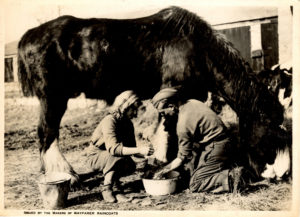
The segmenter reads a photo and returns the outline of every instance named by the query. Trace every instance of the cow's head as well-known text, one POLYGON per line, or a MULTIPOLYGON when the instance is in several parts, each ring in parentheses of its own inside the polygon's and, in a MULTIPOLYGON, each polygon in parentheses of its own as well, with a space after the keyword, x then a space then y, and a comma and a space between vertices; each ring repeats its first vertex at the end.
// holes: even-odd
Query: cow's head
MULTIPOLYGON (((254 173, 256 177, 266 177, 280 179, 290 173, 291 153, 291 121, 287 120, 288 116, 284 116, 284 121, 282 126, 282 116, 277 114, 283 114, 282 106, 275 102, 273 107, 272 102, 269 103, 276 112, 273 117, 272 115, 264 115, 256 114, 256 117, 243 115, 240 119, 239 129, 240 133, 238 133, 238 129, 234 130, 237 123, 234 115, 225 115, 222 113, 235 113, 231 108, 228 112, 228 105, 222 106, 220 116, 223 121, 232 133, 233 138, 240 138, 239 136, 243 137, 244 141, 237 141, 237 147, 242 147, 238 144, 245 144, 242 151, 249 157, 247 158, 241 156, 238 160, 250 165, 250 167, 254 169, 254 173)), ((211 101, 209 105, 213 105, 215 103, 211 101)), ((209 100, 216 100, 217 98, 212 98, 209 100)))
MULTIPOLYGON (((275 178, 280 180, 287 175, 290 175, 291 169, 291 157, 292 135, 292 129, 291 125, 292 119, 291 115, 292 109, 292 66, 290 62, 273 66, 271 70, 268 70, 268 73, 262 72, 259 76, 263 82, 275 96, 283 107, 284 118, 282 123, 277 123, 277 125, 270 126, 266 125, 267 128, 263 130, 267 133, 265 137, 258 146, 261 151, 268 154, 265 154, 267 163, 261 175, 265 178, 275 178), (278 128, 278 124, 280 125, 278 128)), ((279 108, 277 114, 281 113, 279 108)), ((274 109, 276 112, 276 107, 274 109)))
POLYGON ((290 149, 292 143, 291 138, 291 132, 288 132, 282 125, 284 122, 284 110, 281 104, 276 100, 273 102, 266 103, 266 107, 270 107, 269 110, 273 112, 265 113, 262 115, 258 115, 258 118, 252 116, 246 123, 245 132, 246 130, 245 136, 247 149, 247 153, 251 167, 255 170, 257 176, 261 176, 265 178, 273 178, 274 174, 277 179, 281 179, 282 177, 290 172, 290 151, 286 151, 290 149), (271 164, 277 166, 273 166, 274 172, 264 172, 267 166, 269 169, 271 164))

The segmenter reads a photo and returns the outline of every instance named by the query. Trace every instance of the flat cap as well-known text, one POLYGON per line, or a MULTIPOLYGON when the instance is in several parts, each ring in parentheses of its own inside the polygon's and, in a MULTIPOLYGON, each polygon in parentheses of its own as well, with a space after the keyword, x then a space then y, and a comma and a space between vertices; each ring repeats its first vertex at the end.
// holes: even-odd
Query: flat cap
POLYGON ((175 98, 178 96, 178 90, 177 90, 174 88, 165 88, 163 89, 162 89, 153 97, 151 101, 154 107, 157 108, 160 102, 166 99, 175 98))

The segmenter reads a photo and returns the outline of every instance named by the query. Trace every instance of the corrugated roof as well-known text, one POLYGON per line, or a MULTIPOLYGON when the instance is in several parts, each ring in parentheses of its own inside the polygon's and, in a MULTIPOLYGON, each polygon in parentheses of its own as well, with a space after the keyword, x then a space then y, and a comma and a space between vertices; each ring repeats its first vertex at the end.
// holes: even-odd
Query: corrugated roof
POLYGON ((18 41, 15 41, 5 44, 5 56, 14 55, 18 54, 17 53, 18 41))
POLYGON ((278 12, 276 7, 215 7, 213 8, 199 9, 195 9, 194 12, 203 18, 207 21, 212 25, 220 25, 228 23, 234 23, 252 20, 261 19, 268 17, 271 17, 278 16, 278 12))

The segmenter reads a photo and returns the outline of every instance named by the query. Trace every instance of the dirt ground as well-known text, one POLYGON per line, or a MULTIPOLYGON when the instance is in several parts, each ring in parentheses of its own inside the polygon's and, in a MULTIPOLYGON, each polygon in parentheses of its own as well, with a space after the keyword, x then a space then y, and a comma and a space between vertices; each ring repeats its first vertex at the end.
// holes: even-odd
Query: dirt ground
MULTIPOLYGON (((62 120, 60 131, 60 147, 66 158, 77 172, 84 178, 84 190, 78 190, 69 193, 67 210, 183 210, 235 210, 264 211, 287 210, 291 209, 292 195, 292 182, 272 183, 265 181, 251 184, 245 191, 236 195, 228 194, 189 193, 188 191, 178 192, 172 195, 160 196, 151 196, 146 193, 143 187, 141 180, 142 168, 139 162, 137 162, 138 170, 132 175, 121 179, 122 184, 128 197, 131 198, 131 202, 109 204, 103 201, 101 194, 101 185, 103 181, 101 174, 96 174, 92 176, 84 175, 89 173, 86 163, 86 157, 83 150, 87 146, 87 142, 93 131, 105 113, 103 106, 95 101, 93 102, 82 99, 77 100, 81 106, 74 106, 70 103, 68 108, 62 120)), ((36 180, 39 173, 39 164, 38 141, 36 131, 39 113, 38 103, 36 99, 26 99, 22 98, 17 94, 6 91, 5 104, 5 131, 4 174, 5 178, 4 183, 4 203, 5 209, 29 210, 36 209, 44 209, 36 180)))

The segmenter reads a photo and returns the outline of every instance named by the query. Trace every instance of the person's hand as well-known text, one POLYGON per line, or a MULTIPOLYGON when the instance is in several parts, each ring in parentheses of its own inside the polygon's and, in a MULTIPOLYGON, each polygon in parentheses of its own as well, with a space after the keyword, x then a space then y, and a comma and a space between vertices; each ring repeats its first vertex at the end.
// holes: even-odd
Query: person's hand
POLYGON ((154 152, 154 151, 153 147, 147 146, 140 146, 139 148, 139 152, 141 155, 148 156, 153 154, 154 152))
POLYGON ((165 174, 169 172, 169 170, 165 168, 163 168, 157 172, 153 175, 153 179, 162 179, 165 174))

